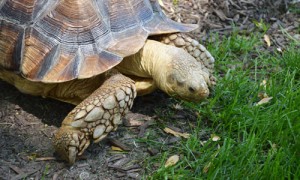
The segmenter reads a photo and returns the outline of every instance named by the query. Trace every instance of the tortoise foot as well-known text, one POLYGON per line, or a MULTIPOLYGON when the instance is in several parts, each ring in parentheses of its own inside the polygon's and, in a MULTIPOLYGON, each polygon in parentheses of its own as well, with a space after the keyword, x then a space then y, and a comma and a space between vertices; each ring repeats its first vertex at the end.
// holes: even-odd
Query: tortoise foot
POLYGON ((80 131, 67 126, 62 126, 55 135, 54 140, 54 146, 58 154, 71 165, 75 163, 76 158, 81 155, 90 144, 90 142, 89 137, 80 131))
POLYGON ((133 101, 136 96, 136 89, 132 80, 120 74, 116 74, 105 81, 103 85, 94 92, 81 103, 72 110, 64 120, 61 127, 55 136, 54 141, 54 145, 57 152, 66 160, 72 165, 75 161, 77 156, 82 155, 85 149, 89 146, 91 139, 96 143, 106 137, 109 132, 116 130, 118 125, 122 122, 121 118, 126 114, 133 105, 133 101))

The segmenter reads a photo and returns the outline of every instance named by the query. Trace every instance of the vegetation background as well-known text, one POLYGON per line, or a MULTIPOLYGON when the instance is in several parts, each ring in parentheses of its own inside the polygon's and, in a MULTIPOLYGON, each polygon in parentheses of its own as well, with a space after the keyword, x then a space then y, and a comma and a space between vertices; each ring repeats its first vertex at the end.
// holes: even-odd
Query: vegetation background
POLYGON ((161 0, 161 5, 168 16, 176 21, 187 23, 198 23, 201 27, 189 35, 203 43, 216 59, 215 69, 214 73, 218 80, 209 98, 205 101, 198 104, 175 100, 159 92, 146 96, 137 98, 131 113, 124 118, 124 125, 120 129, 98 144, 93 144, 81 159, 72 167, 67 167, 62 161, 54 160, 51 138, 63 118, 73 107, 72 105, 22 94, 13 87, 0 80, 0 179, 141 179, 300 179, 300 173, 300 80, 300 5, 299 1, 276 0, 252 1, 224 0, 161 0), (130 126, 129 121, 140 122, 139 126, 130 126))

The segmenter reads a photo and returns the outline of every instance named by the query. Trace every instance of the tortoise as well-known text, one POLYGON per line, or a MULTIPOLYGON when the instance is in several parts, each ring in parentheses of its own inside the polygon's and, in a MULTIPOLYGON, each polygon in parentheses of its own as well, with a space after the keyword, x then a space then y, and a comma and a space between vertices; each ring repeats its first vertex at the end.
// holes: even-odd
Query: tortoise
POLYGON ((199 101, 209 96, 209 87, 215 83, 212 74, 214 63, 214 59, 208 51, 196 41, 183 33, 192 31, 199 26, 192 24, 184 24, 173 21, 166 16, 156 0, 17 0, 1 0, 0 5, 0 78, 13 85, 23 93, 47 97, 77 105, 64 119, 53 140, 55 149, 62 158, 72 164, 76 161, 76 157, 81 156, 92 140, 95 144, 106 137, 109 132, 114 131, 121 122, 121 118, 129 111, 137 94, 142 95, 152 93, 157 87, 171 96, 190 101, 199 101))

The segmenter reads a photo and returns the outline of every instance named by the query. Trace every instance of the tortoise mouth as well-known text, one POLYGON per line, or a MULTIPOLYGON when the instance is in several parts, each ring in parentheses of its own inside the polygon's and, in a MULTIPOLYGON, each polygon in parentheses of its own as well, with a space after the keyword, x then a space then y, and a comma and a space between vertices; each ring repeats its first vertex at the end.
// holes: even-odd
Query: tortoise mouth
POLYGON ((169 95, 172 97, 176 99, 178 99, 186 101, 193 102, 195 103, 200 102, 208 98, 209 94, 209 91, 201 93, 197 93, 197 95, 193 94, 193 95, 188 96, 176 94, 169 95))
POLYGON ((209 88, 206 86, 191 86, 193 85, 187 86, 189 85, 181 86, 175 85, 173 84, 170 89, 171 89, 168 94, 178 99, 180 99, 192 102, 199 102, 205 99, 209 96, 210 92, 209 88))
POLYGON ((189 98, 185 97, 180 96, 182 97, 178 97, 183 100, 191 102, 196 102, 194 103, 200 102, 206 99, 207 99, 208 95, 208 94, 203 93, 201 94, 196 98, 197 97, 187 97, 189 98))

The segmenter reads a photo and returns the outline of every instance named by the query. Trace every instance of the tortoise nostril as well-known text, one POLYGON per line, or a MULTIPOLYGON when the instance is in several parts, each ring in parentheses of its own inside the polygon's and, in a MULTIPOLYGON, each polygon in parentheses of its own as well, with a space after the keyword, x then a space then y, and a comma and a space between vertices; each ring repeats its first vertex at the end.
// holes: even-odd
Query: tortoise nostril
POLYGON ((192 87, 190 87, 188 88, 191 93, 194 93, 196 90, 192 87))

